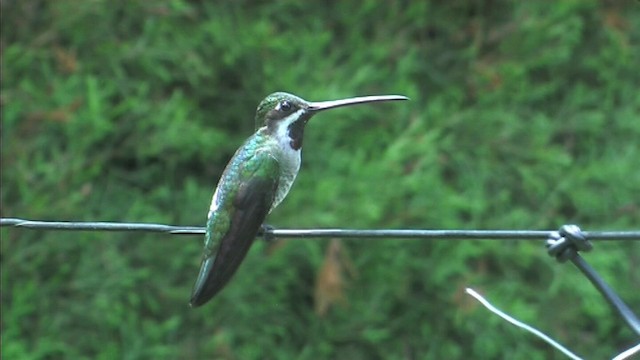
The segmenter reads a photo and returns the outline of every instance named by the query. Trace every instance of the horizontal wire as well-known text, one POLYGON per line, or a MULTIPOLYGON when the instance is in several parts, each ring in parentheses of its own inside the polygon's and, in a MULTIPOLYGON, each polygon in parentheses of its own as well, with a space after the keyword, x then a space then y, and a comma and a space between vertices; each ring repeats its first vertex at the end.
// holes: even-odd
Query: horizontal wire
MULTIPOLYGON (((559 232, 555 230, 455 230, 387 229, 372 230, 344 229, 276 229, 268 226, 257 235, 267 238, 298 238, 302 239, 315 238, 370 238, 377 239, 388 238, 421 239, 452 239, 463 240, 467 239, 484 240, 546 240, 559 237, 559 232)), ((180 235, 201 235, 205 234, 205 228, 192 226, 178 226, 148 223, 92 222, 50 221, 36 221, 14 218, 0 218, 0 227, 11 227, 27 229, 53 230, 90 231, 128 231, 166 233, 180 235)), ((580 233, 586 240, 640 240, 640 231, 584 231, 580 233)), ((637 348, 632 348, 619 355, 624 357, 630 352, 636 352, 637 348)), ((620 313, 628 321, 624 313, 620 313)))
MULTIPOLYGON (((557 231, 547 230, 435 230, 413 229, 381 229, 377 230, 365 229, 267 229, 264 235, 277 238, 331 238, 335 237, 344 238, 377 238, 430 239, 452 239, 499 240, 544 240, 557 231)), ((180 226, 146 223, 96 222, 48 221, 37 221, 14 218, 0 218, 0 227, 8 226, 27 229, 82 231, 109 231, 132 232, 153 232, 180 235, 202 235, 206 232, 204 227, 188 226, 180 226)), ((640 240, 640 231, 584 231, 583 235, 589 240, 640 240)))

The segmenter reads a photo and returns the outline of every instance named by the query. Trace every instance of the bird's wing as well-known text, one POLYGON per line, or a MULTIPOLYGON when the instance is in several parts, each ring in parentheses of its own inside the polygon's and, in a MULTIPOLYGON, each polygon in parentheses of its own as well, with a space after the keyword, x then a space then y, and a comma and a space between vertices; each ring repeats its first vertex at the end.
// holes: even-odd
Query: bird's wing
POLYGON ((207 243, 218 245, 215 255, 206 248, 199 275, 194 287, 190 303, 192 307, 200 306, 208 301, 225 286, 243 260, 266 217, 273 202, 278 184, 279 164, 273 156, 266 152, 258 152, 251 161, 245 161, 238 171, 239 183, 234 195, 231 194, 227 226, 219 226, 227 231, 221 234, 216 227, 216 218, 217 214, 213 214, 207 225, 207 243))

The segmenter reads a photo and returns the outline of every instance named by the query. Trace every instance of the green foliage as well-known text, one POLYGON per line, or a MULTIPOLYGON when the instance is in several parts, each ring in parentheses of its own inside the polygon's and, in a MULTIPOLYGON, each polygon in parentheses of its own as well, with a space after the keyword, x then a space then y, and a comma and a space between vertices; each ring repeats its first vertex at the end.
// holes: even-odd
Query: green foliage
MULTIPOLYGON (((254 108, 266 94, 283 89, 314 101, 387 92, 408 95, 412 102, 374 105, 333 111, 314 118, 307 127, 301 174, 288 197, 268 221, 278 227, 550 229, 574 222, 589 230, 637 228, 640 220, 639 77, 637 69, 640 14, 637 2, 574 1, 542 2, 485 1, 421 1, 304 3, 295 1, 54 1, 2 2, 2 216, 39 219, 124 221, 203 225, 215 183, 232 153, 253 130, 254 108)), ((202 250, 202 240, 148 234, 70 233, 2 229, 2 356, 15 359, 300 358, 304 359, 489 358, 543 359, 560 356, 546 345, 489 314, 462 293, 466 285, 480 290, 502 308, 591 358, 607 358, 631 344, 634 338, 587 281, 570 266, 557 264, 545 254, 542 242, 513 242, 361 240, 341 243, 352 271, 344 271, 343 299, 321 317, 314 312, 318 271, 325 260, 323 241, 257 242, 229 286, 209 305, 192 311, 187 304, 202 250)), ((640 309, 637 243, 596 243, 594 252, 585 256, 634 309, 640 309)))

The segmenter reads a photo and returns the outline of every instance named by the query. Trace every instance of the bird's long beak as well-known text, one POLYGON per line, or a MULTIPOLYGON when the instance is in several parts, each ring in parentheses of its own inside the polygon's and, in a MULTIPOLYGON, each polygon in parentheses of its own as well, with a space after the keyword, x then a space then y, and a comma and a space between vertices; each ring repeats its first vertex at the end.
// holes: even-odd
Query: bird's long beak
POLYGON ((409 100, 409 98, 405 96, 397 95, 379 95, 377 96, 367 96, 350 98, 337 100, 317 102, 310 102, 307 110, 310 112, 317 112, 325 110, 339 107, 373 102, 394 101, 409 100))

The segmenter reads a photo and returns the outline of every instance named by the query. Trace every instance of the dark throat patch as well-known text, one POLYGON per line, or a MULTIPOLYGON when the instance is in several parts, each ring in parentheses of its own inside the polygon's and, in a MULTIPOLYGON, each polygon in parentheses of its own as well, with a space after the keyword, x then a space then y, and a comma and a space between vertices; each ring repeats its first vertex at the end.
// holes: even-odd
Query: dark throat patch
POLYGON ((288 128, 288 134, 290 138, 290 143, 291 147, 295 150, 299 150, 302 146, 303 140, 303 136, 306 120, 300 119, 291 124, 288 128))

